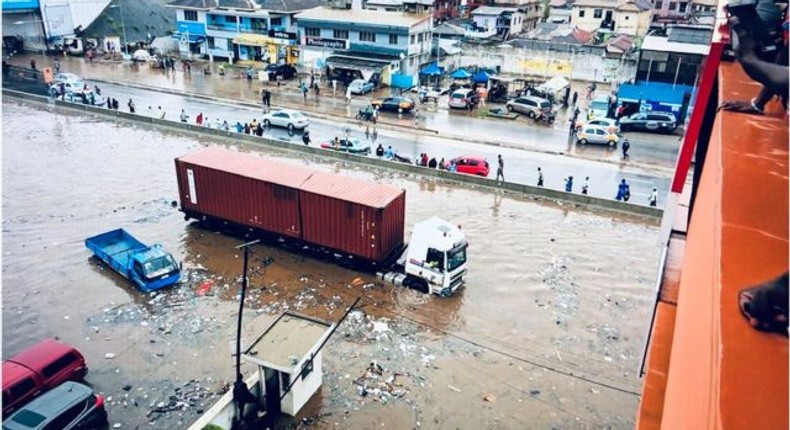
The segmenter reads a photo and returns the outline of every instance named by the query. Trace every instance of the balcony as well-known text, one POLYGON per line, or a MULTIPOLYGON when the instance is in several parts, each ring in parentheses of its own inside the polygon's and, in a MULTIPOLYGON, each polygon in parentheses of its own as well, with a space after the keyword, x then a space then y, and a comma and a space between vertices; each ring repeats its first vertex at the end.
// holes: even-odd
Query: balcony
POLYGON ((230 32, 235 33, 237 32, 237 28, 236 24, 232 23, 224 24, 218 24, 208 23, 206 26, 207 30, 222 31, 230 32))

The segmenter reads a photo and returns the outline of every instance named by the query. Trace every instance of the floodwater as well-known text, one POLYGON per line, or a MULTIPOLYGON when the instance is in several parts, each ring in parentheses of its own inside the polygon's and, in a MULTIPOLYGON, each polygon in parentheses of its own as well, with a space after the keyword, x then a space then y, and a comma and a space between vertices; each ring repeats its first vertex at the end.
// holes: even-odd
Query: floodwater
POLYGON ((251 277, 243 339, 250 342, 284 309, 336 321, 355 298, 361 296, 360 307, 341 326, 324 351, 324 385, 295 420, 284 421, 284 425, 317 428, 632 428, 641 384, 637 371, 649 318, 658 254, 656 224, 638 218, 593 211, 564 204, 499 194, 420 177, 220 141, 203 140, 179 132, 165 131, 5 100, 3 104, 3 359, 45 336, 56 336, 80 348, 91 367, 87 381, 108 398, 109 423, 157 429, 185 428, 223 392, 223 385, 234 378, 229 346, 234 337, 242 256, 233 248, 247 239, 186 224, 173 203, 178 198, 173 158, 207 145, 219 145, 292 163, 402 187, 407 190, 407 225, 434 215, 462 225, 470 242, 468 285, 455 296, 444 299, 377 282, 373 277, 268 246, 254 246, 250 261, 251 277), (185 264, 184 283, 160 293, 142 294, 94 260, 82 242, 86 237, 124 226, 144 242, 161 243, 185 264), (355 382, 374 359, 399 382, 400 396, 361 395, 355 382))

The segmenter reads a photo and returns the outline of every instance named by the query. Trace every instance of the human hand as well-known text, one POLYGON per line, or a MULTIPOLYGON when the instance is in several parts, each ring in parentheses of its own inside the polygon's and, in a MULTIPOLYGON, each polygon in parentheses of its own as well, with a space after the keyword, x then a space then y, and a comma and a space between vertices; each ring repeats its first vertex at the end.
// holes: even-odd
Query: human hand
POLYGON ((755 109, 750 101, 736 100, 728 100, 719 105, 717 110, 721 110, 737 112, 751 114, 761 114, 761 112, 755 109))

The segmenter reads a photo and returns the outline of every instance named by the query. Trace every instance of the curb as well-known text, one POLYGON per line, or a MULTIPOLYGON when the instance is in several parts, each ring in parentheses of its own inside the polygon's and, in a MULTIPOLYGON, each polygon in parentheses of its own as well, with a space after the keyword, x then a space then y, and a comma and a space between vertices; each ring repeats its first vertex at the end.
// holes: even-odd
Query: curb
MULTIPOLYGON (((461 135, 442 133, 438 130, 427 128, 417 128, 380 120, 376 123, 380 128, 397 131, 405 131, 429 136, 433 135, 448 139, 502 148, 567 157, 584 160, 620 165, 619 161, 596 157, 595 158, 585 157, 558 151, 487 140, 472 139, 461 135)), ((164 93, 252 108, 261 109, 260 105, 245 101, 226 99, 203 93, 197 93, 160 87, 148 87, 143 85, 121 81, 114 81, 102 78, 91 78, 92 81, 149 91, 153 90, 164 93)), ((296 109, 309 112, 311 116, 328 121, 336 121, 340 119, 347 122, 359 122, 358 120, 345 116, 322 113, 311 109, 306 109, 302 106, 290 104, 278 104, 280 108, 296 109)), ((669 176, 673 173, 673 169, 663 166, 644 163, 632 164, 632 166, 637 168, 665 173, 669 176)))
POLYGON ((93 114, 166 128, 189 132, 204 136, 211 135, 225 139, 230 138, 236 142, 240 140, 247 143, 271 147, 293 152, 303 153, 361 164, 423 176, 431 177, 481 188, 509 192, 542 200, 561 201, 627 214, 659 219, 663 216, 663 210, 659 208, 621 202, 551 189, 536 187, 530 185, 495 181, 491 179, 452 173, 446 171, 426 168, 421 166, 403 164, 380 159, 325 150, 319 147, 301 145, 283 141, 215 129, 209 129, 176 121, 162 120, 145 116, 90 106, 65 102, 23 92, 3 88, 3 95, 16 98, 22 101, 55 106, 72 110, 88 112, 93 114))

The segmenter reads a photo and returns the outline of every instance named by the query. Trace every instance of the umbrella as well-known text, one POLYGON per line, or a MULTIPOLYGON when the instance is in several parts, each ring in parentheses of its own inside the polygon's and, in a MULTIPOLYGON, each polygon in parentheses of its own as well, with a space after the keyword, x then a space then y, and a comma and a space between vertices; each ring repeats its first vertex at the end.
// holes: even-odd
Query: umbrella
POLYGON ((480 69, 472 78, 473 82, 478 83, 487 83, 490 77, 489 73, 484 70, 480 69))
POLYGON ((451 76, 454 79, 466 79, 471 78, 472 74, 462 68, 460 68, 453 72, 451 76))
POLYGON ((435 61, 424 68, 422 70, 419 74, 430 76, 439 76, 443 74, 443 72, 442 67, 441 69, 435 61))

